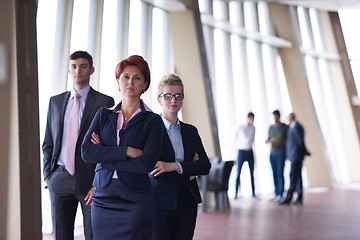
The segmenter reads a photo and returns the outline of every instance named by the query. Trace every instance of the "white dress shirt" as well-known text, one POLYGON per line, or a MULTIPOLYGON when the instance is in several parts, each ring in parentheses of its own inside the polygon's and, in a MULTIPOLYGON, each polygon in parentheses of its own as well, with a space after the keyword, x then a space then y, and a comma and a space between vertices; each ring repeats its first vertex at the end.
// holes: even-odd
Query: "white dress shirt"
POLYGON ((178 120, 175 126, 166 119, 161 115, 163 122, 170 140, 174 150, 175 154, 175 162, 177 162, 180 168, 180 170, 178 173, 182 174, 183 172, 182 167, 180 163, 184 161, 184 150, 182 141, 181 128, 180 121, 178 120))
POLYGON ((243 124, 238 127, 236 134, 236 145, 239 150, 251 150, 254 142, 255 130, 255 126, 252 124, 243 124))

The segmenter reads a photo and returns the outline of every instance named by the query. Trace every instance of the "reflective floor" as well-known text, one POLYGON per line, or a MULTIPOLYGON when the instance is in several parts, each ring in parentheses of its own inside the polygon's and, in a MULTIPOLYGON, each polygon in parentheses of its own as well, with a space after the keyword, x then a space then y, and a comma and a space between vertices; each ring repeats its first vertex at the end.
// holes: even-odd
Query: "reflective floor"
MULTIPOLYGON (((360 239, 360 186, 355 186, 336 190, 316 189, 306 189, 304 197, 304 203, 302 206, 294 205, 279 206, 276 202, 270 201, 268 196, 260 196, 260 200, 254 200, 251 198, 242 198, 235 200, 230 199, 231 210, 226 212, 215 211, 210 209, 207 213, 199 212, 195 233, 194 240, 356 240, 360 239)), ((76 235, 75 240, 85 239, 82 235, 82 226, 75 229, 76 235)), ((49 240, 53 239, 52 234, 45 234, 43 240, 49 240)))
POLYGON ((288 239, 315 240, 345 240, 360 239, 360 187, 355 187, 333 190, 319 189, 307 190, 304 197, 304 203, 302 206, 296 205, 279 205, 264 197, 257 200, 246 198, 235 200, 230 200, 231 207, 231 211, 224 213, 216 211, 209 211, 205 213, 199 213, 197 223, 194 240, 235 240, 239 239, 244 240, 290 240, 288 239))

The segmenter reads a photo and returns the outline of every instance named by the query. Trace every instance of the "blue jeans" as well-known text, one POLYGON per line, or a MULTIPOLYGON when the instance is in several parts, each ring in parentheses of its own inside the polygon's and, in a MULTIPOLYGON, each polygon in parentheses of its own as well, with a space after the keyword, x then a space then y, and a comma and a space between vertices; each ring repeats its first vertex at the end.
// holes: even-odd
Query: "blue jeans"
POLYGON ((254 158, 253 151, 251 150, 239 150, 238 153, 238 168, 236 181, 235 190, 235 198, 237 198, 238 192, 238 188, 240 184, 240 177, 242 166, 245 161, 248 161, 248 165, 249 165, 251 179, 252 193, 253 197, 256 197, 255 192, 254 173, 254 158))
POLYGON ((278 153, 271 153, 270 156, 270 161, 273 173, 273 178, 275 189, 275 195, 278 196, 282 196, 284 189, 284 174, 283 174, 286 156, 286 154, 278 153))

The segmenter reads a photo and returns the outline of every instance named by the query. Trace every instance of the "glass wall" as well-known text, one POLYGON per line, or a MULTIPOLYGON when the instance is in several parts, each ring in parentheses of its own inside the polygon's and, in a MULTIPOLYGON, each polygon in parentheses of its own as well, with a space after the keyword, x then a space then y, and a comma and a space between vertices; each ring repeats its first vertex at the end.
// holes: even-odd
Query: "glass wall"
POLYGON ((298 7, 297 11, 301 36, 302 48, 305 59, 305 63, 312 100, 314 104, 324 142, 324 151, 329 162, 328 166, 331 171, 334 178, 334 184, 347 184, 351 182, 351 176, 349 162, 343 159, 349 159, 345 146, 345 141, 344 130, 342 126, 339 111, 339 104, 336 100, 336 96, 334 86, 335 79, 332 78, 329 67, 331 62, 340 60, 335 55, 331 55, 329 50, 325 47, 327 46, 324 34, 322 19, 317 10, 298 7))
MULTIPOLYGON (((263 142, 266 138, 269 125, 273 123, 271 111, 279 109, 282 114, 282 121, 286 123, 286 115, 292 111, 281 61, 277 49, 289 47, 286 43, 279 44, 278 40, 287 41, 277 38, 273 28, 268 3, 261 1, 235 1, 199 0, 199 4, 203 26, 209 66, 213 69, 211 73, 219 132, 221 150, 224 161, 236 159, 237 151, 234 139, 234 132, 238 125, 246 121, 246 115, 250 110, 255 113, 256 138, 255 143, 255 180, 258 193, 271 193, 273 187, 269 159, 270 146, 263 142)), ((336 100, 336 91, 330 68, 330 62, 340 60, 339 55, 327 49, 329 39, 325 36, 323 19, 317 10, 300 7, 295 7, 296 21, 300 38, 299 42, 305 65, 309 88, 321 131, 325 156, 328 162, 328 166, 334 185, 350 183, 352 179, 350 169, 348 153, 344 134, 345 130, 342 124, 339 110, 341 106, 336 100)), ((355 31, 352 23, 359 22, 358 11, 340 11, 340 15, 348 48, 354 75, 359 88, 360 70, 359 52, 356 48, 360 39, 359 34, 355 31), (350 40, 347 35, 354 37, 350 40)), ((242 187, 242 193, 245 197, 250 195, 250 180, 248 168, 245 163, 241 177, 242 187)), ((236 166, 230 180, 230 197, 233 193, 236 166)), ((284 177, 288 177, 289 166, 287 162, 284 177)), ((306 186, 306 169, 304 168, 304 181, 306 186)), ((300 119, 307 117, 299 115, 300 119)))
MULTIPOLYGON (((159 114, 161 109, 157 101, 157 86, 162 75, 174 71, 174 67, 172 55, 168 16, 167 12, 139 0, 117 0, 101 1, 79 0, 54 1, 40 0, 38 6, 37 27, 38 35, 39 83, 40 135, 42 144, 45 128, 48 103, 51 96, 72 89, 72 78, 64 79, 65 83, 63 88, 50 76, 57 75, 66 70, 66 66, 62 68, 54 66, 56 56, 54 48, 63 51, 67 62, 68 56, 76 50, 84 50, 89 52, 94 58, 95 73, 91 77, 91 84, 95 89, 113 97, 116 103, 120 101, 121 95, 116 84, 114 71, 118 62, 132 54, 142 55, 147 60, 150 66, 152 82, 150 87, 143 97, 146 104, 159 114), (69 41, 69 46, 59 46, 55 40, 56 35, 60 29, 57 24, 58 19, 70 19, 70 28, 63 28, 70 33, 64 35, 69 41)), ((43 233, 52 233, 49 196, 44 184, 42 197, 43 207, 43 233)), ((76 219, 76 225, 82 226, 82 217, 76 219)))
POLYGON ((360 20, 360 9, 344 9, 339 11, 339 15, 344 36, 347 48, 348 54, 352 68, 353 73, 358 94, 359 94, 360 90, 360 52, 359 48, 360 36, 360 32, 355 30, 360 20))
MULTIPOLYGON (((235 143, 235 133, 238 125, 246 123, 247 113, 251 111, 256 115, 254 124, 256 128, 255 141, 255 182, 257 194, 267 194, 273 191, 271 166, 269 161, 270 147, 265 141, 268 135, 268 127, 273 123, 272 111, 279 109, 282 114, 282 121, 286 122, 286 115, 292 111, 280 59, 277 51, 279 39, 275 37, 267 3, 251 1, 218 1, 200 0, 199 4, 205 37, 205 41, 210 69, 213 65, 212 81, 218 124, 221 152, 224 160, 235 160, 237 156, 237 149, 235 143), (271 38, 272 44, 265 40, 271 38)), ((245 162, 241 176, 241 190, 242 196, 251 196, 249 169, 245 162)), ((229 195, 233 198, 236 167, 234 167, 229 184, 229 195)), ((289 47, 284 45, 279 47, 289 47)))
MULTIPOLYGON (((245 123, 247 113, 251 111, 255 113, 256 136, 254 149, 255 157, 255 181, 257 194, 271 194, 273 190, 272 175, 269 159, 270 145, 265 143, 269 126, 273 123, 272 110, 279 109, 282 115, 281 120, 287 124, 286 117, 292 110, 281 61, 277 49, 291 47, 291 43, 276 36, 271 19, 268 3, 261 1, 241 1, 199 0, 199 4, 210 73, 219 133, 221 152, 224 160, 236 160, 237 154, 234 134, 239 124, 245 123)), ((144 100, 155 112, 160 113, 160 108, 157 102, 157 85, 162 75, 174 71, 174 65, 170 34, 168 13, 141 0, 108 0, 104 1, 76 0, 53 1, 39 0, 37 23, 38 38, 40 127, 41 141, 44 134, 48 101, 51 96, 70 89, 72 85, 71 78, 61 79, 66 84, 60 84, 56 76, 66 73, 66 64, 62 66, 58 57, 64 58, 66 62, 69 54, 76 50, 87 50, 93 55, 96 69, 91 81, 94 88, 113 97, 117 103, 121 98, 114 76, 114 68, 119 61, 132 54, 143 55, 150 65, 152 81, 151 88, 143 95, 144 100), (60 40, 55 36, 64 36, 64 41, 60 40), (64 20, 59 26, 59 18, 64 20)), ((351 176, 347 156, 342 125, 338 110, 341 106, 335 100, 334 80, 329 72, 329 62, 338 60, 327 52, 322 20, 316 10, 297 7, 296 14, 301 45, 312 99, 320 126, 329 167, 337 184, 351 183, 351 176)), ((339 11, 346 41, 358 90, 360 86, 360 57, 357 48, 360 36, 351 23, 359 22, 359 11, 339 11)), ((49 193, 44 189, 43 199, 43 232, 51 232, 49 193)), ((241 179, 242 184, 241 193, 245 197, 251 195, 249 168, 244 164, 241 179)), ((229 185, 229 195, 233 198, 236 167, 234 166, 229 185)), ((287 186, 289 167, 287 162, 285 173, 287 186)), ((82 224, 78 219, 76 224, 82 224)), ((306 185, 306 171, 304 177, 306 185)))

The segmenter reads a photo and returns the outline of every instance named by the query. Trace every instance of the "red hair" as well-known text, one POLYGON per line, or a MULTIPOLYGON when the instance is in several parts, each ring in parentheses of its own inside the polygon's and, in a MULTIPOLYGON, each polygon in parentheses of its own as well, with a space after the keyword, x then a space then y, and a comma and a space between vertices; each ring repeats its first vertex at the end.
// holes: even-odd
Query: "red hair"
POLYGON ((146 91, 150 85, 151 78, 150 77, 150 70, 148 64, 144 59, 142 56, 137 55, 133 55, 123 60, 119 63, 118 64, 115 69, 115 75, 116 79, 119 79, 122 73, 126 66, 137 66, 145 77, 145 82, 148 82, 147 88, 143 90, 146 91))

